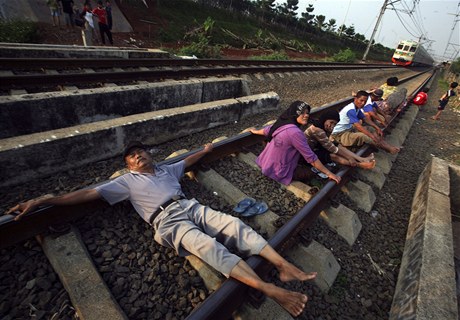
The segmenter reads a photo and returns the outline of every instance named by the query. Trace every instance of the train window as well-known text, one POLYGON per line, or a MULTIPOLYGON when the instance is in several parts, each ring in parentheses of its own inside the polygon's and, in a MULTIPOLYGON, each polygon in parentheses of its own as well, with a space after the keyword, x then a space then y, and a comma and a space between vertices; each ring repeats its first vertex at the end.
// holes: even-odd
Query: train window
POLYGON ((405 51, 409 51, 409 46, 406 45, 406 47, 405 45, 403 50, 405 51))
POLYGON ((403 44, 399 44, 397 48, 398 49, 402 49, 403 48, 403 44))
POLYGON ((415 47, 411 47, 410 49, 410 52, 415 52, 417 47, 413 46, 415 47))

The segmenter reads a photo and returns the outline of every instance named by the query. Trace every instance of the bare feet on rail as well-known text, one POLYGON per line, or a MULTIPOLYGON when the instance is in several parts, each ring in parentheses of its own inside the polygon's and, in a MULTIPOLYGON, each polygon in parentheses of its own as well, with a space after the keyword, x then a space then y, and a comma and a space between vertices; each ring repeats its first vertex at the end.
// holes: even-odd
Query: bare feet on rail
POLYGON ((396 154, 400 152, 401 148, 402 147, 393 147, 395 146, 389 148, 389 152, 392 154, 396 154))
POLYGON ((300 315, 303 311, 308 300, 308 297, 305 295, 300 293, 287 290, 276 286, 272 284, 268 284, 267 288, 263 290, 266 295, 274 300, 287 311, 293 316, 296 317, 300 315))
POLYGON ((373 160, 369 162, 362 162, 358 163, 358 167, 364 169, 368 169, 368 170, 372 169, 376 166, 376 162, 377 161, 373 160))
POLYGON ((317 272, 307 273, 304 272, 292 264, 287 262, 282 265, 278 268, 280 275, 279 277, 281 281, 285 282, 297 280, 300 281, 305 281, 310 280, 315 278, 317 274, 317 272))

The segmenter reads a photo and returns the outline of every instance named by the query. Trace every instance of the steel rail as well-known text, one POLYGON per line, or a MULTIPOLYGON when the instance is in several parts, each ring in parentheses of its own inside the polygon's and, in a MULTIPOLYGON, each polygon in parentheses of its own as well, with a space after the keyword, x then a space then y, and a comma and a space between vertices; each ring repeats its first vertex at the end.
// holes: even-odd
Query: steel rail
MULTIPOLYGON (((172 59, 150 58, 136 58, 132 59, 104 58, 100 59, 82 58, 38 58, 34 59, 26 58, 0 58, 0 70, 23 70, 31 68, 59 69, 74 68, 106 68, 147 67, 164 67, 187 66, 221 66, 264 65, 289 65, 293 66, 304 65, 335 65, 358 66, 363 66, 363 64, 353 64, 348 63, 299 60, 288 60, 284 61, 272 60, 250 60, 228 59, 172 59)), ((389 64, 381 63, 383 64, 364 64, 367 66, 381 67, 386 65, 396 67, 389 64)))
MULTIPOLYGON (((149 80, 174 79, 182 79, 191 77, 210 76, 217 76, 254 73, 293 72, 312 71, 339 70, 374 69, 374 66, 368 67, 364 65, 340 65, 334 66, 329 65, 325 66, 272 66, 258 67, 254 66, 211 68, 194 68, 170 70, 151 70, 125 71, 82 73, 42 74, 18 75, 4 75, 0 76, 0 88, 21 87, 19 88, 53 85, 69 85, 85 83, 114 82, 119 82, 149 80)), ((394 66, 384 65, 378 68, 394 68, 394 66)))
MULTIPOLYGON (((4 248, 8 246, 25 240, 38 234, 46 231, 50 225, 70 222, 88 214, 88 210, 94 206, 99 207, 106 203, 99 200, 88 204, 62 207, 48 206, 39 209, 29 213, 18 221, 14 221, 14 215, 6 215, 0 216, 0 248, 4 248)), ((213 152, 207 154, 200 160, 199 164, 206 164, 225 156, 242 150, 241 149, 252 145, 263 140, 262 136, 253 135, 249 133, 244 133, 215 143, 213 152)), ((353 98, 350 97, 312 110, 312 118, 317 117, 323 112, 331 108, 335 109, 339 109, 351 102, 353 98)), ((173 163, 182 160, 201 149, 200 148, 159 163, 173 163)), ((403 83, 412 79, 423 73, 402 79, 399 83, 403 83)), ((94 185, 87 188, 96 187, 94 185)), ((107 181, 99 183, 101 184, 107 181)))
MULTIPOLYGON (((28 214, 19 221, 13 221, 14 215, 0 216, 0 249, 45 231, 49 225, 56 223, 70 222, 86 215, 91 211, 109 205, 100 200, 80 205, 62 207, 54 206, 47 206, 28 214)), ((279 229, 269 241, 270 245, 280 252, 284 252, 294 244, 295 236, 302 230, 311 226, 321 212, 327 205, 327 201, 340 191, 341 187, 349 181, 354 168, 345 167, 336 174, 342 178, 341 184, 337 184, 331 181, 327 182, 323 188, 307 202, 305 206, 283 226, 279 229)), ((234 311, 244 303, 248 301, 251 291, 249 287, 236 280, 230 278, 223 283, 221 287, 212 294, 186 318, 190 320, 221 319, 230 318, 234 311)), ((203 157, 198 166, 211 162, 226 155, 234 153, 263 140, 263 137, 246 132, 216 143, 213 152, 203 157)), ((258 256, 251 256, 246 261, 260 277, 265 278, 273 267, 262 258, 258 256)), ((336 108, 352 100, 351 97, 314 110, 311 115, 316 118, 322 112, 331 108, 336 108)), ((201 149, 200 148, 171 159, 166 160, 160 163, 171 163, 179 161, 201 149)), ((367 146, 360 149, 358 155, 368 154, 373 147, 367 146)), ((431 79, 427 79, 415 92, 419 91, 431 79)), ((410 80, 406 78, 402 82, 410 80)), ((195 168, 191 167, 187 170, 195 168)))
MULTIPOLYGON (((328 181, 306 204, 300 211, 278 230, 268 243, 279 252, 284 252, 294 244, 295 237, 300 231, 310 227, 317 218, 322 210, 327 206, 327 201, 340 191, 341 187, 349 181, 352 173, 356 169, 351 167, 345 167, 336 174, 343 179, 339 185, 332 181, 328 181)), ((213 293, 186 318, 188 320, 201 320, 224 319, 230 318, 234 311, 241 306, 244 302, 248 302, 249 287, 236 280, 229 278, 213 293)), ((265 260, 258 256, 251 256, 246 261, 256 272, 261 278, 265 278, 273 267, 265 260)), ((373 147, 366 145, 358 151, 358 155, 362 156, 370 153, 373 147)), ((422 89, 430 80, 434 76, 434 72, 431 77, 425 80, 411 95, 422 89)), ((324 110, 333 106, 325 106, 324 110)), ((392 123, 397 118, 392 118, 392 123)))

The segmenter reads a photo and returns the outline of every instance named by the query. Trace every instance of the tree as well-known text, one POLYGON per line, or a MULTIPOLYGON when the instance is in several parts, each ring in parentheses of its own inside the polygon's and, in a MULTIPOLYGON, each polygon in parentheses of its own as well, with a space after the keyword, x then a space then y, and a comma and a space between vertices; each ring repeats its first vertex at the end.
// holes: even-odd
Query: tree
POLYGON ((323 29, 325 26, 325 21, 326 17, 323 15, 317 15, 315 18, 315 25, 318 29, 323 30, 323 29))
POLYGON ((332 32, 336 31, 335 30, 336 25, 336 21, 335 19, 331 19, 327 22, 326 27, 327 25, 327 31, 332 32))
POLYGON ((366 39, 365 36, 359 33, 357 33, 354 35, 354 39, 357 41, 362 42, 364 43, 366 39))
POLYGON ((344 31, 347 37, 352 38, 354 37, 355 33, 355 29, 353 25, 348 27, 344 30, 344 31))
POLYGON ((262 15, 262 20, 269 21, 271 20, 275 12, 275 0, 257 0, 256 2, 256 6, 260 11, 262 15))
POLYGON ((347 28, 345 24, 343 24, 339 27, 338 32, 338 36, 340 37, 342 33, 344 33, 347 28))
POLYGON ((450 70, 451 71, 456 74, 460 73, 460 57, 455 60, 455 61, 451 63, 450 70))
POLYGON ((307 8, 306 6, 305 12, 302 12, 301 15, 302 16, 301 21, 306 23, 308 24, 312 24, 312 19, 316 16, 311 14, 314 10, 314 8, 312 4, 309 4, 307 8))

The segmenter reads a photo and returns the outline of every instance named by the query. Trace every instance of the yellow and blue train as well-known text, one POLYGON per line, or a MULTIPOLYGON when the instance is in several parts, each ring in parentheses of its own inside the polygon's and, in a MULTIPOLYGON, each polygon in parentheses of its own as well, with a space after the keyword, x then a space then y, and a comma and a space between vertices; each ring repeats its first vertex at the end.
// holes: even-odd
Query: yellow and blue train
POLYGON ((434 60, 421 44, 415 41, 400 41, 394 53, 392 58, 392 62, 397 65, 406 66, 433 66, 434 60))

